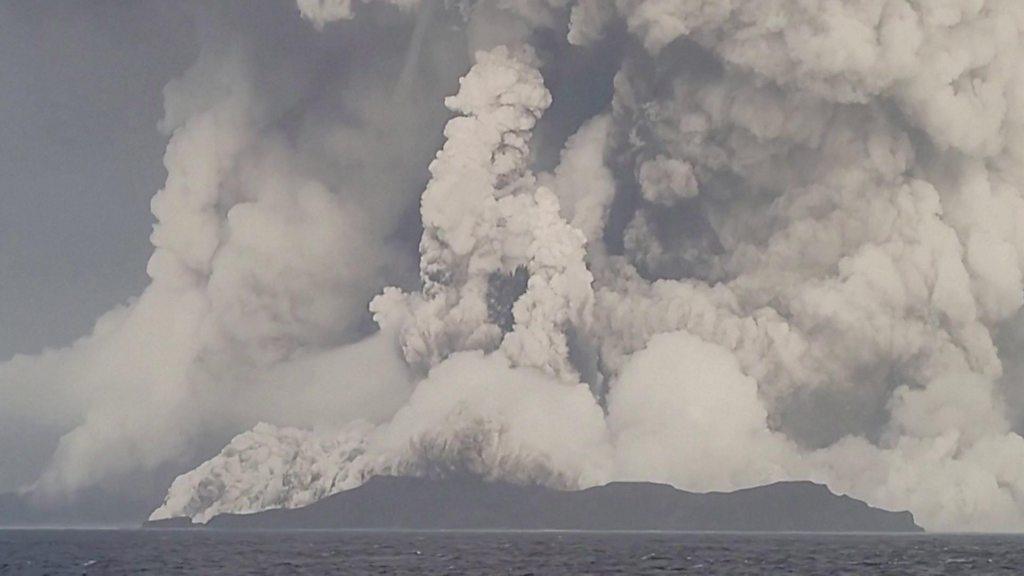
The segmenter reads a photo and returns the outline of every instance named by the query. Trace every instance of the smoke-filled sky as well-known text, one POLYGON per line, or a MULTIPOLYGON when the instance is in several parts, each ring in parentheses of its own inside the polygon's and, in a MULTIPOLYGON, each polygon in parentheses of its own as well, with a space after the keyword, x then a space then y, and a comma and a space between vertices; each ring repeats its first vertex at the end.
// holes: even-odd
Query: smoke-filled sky
POLYGON ((926 529, 1015 531, 1024 528, 1024 450, 1021 372, 1024 197, 1024 6, 1015 0, 702 1, 698 0, 284 0, 134 6, 6 7, 3 96, 15 121, 4 143, 3 257, 4 352, 28 352, 0 365, 0 491, 18 491, 41 508, 71 510, 87 496, 110 508, 129 498, 158 517, 185 515, 204 522, 217 513, 302 505, 380 474, 470 474, 574 489, 622 479, 666 482, 688 490, 728 490, 783 479, 809 479, 885 508, 911 510, 926 529))
POLYGON ((4 204, 0 216, 0 359, 8 359, 16 353, 37 353, 46 347, 62 346, 89 332, 96 317, 132 296, 137 296, 147 284, 144 265, 152 250, 147 236, 152 223, 148 201, 167 175, 160 161, 167 139, 154 128, 162 112, 162 87, 187 68, 197 52, 187 12, 177 3, 100 1, 87 3, 14 1, 0 3, 0 187, 4 204))

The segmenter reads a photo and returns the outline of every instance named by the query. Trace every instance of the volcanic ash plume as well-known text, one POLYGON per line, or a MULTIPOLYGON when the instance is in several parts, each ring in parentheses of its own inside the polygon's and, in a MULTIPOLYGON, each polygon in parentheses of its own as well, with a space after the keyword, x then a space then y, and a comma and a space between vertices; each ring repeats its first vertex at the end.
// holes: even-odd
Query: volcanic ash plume
POLYGON ((528 45, 482 52, 447 105, 454 113, 421 202, 420 292, 387 289, 370 305, 380 326, 397 333, 404 358, 413 371, 430 374, 391 422, 365 433, 366 451, 340 468, 363 477, 382 472, 424 474, 468 471, 489 477, 575 488, 616 479, 658 480, 695 490, 730 489, 786 478, 811 478, 883 506, 912 509, 929 528, 1020 528, 1024 440, 1014 432, 996 337, 1000 326, 1013 323, 1021 301, 1020 239, 1012 223, 1023 206, 1012 182, 1018 120, 1006 112, 985 135, 971 117, 1011 108, 1018 70, 1004 58, 1009 46, 1018 54, 1016 29, 998 23, 1002 36, 991 36, 992 14, 1020 16, 1010 4, 992 3, 988 11, 886 6, 815 9, 796 2, 753 3, 732 9, 713 3, 619 2, 613 15, 604 4, 583 2, 571 7, 569 39, 594 44, 617 17, 638 42, 623 59, 609 110, 582 125, 551 174, 531 171, 530 132, 551 101, 528 45), (934 51, 964 46, 960 59, 936 68, 934 51))
POLYGON ((328 62, 333 37, 383 43, 374 26, 396 26, 414 39, 358 78, 370 87, 325 81, 298 56, 259 52, 260 43, 204 52, 196 66, 167 88, 168 184, 155 198, 153 285, 137 302, 102 319, 93 335, 67 350, 0 365, 0 383, 28 383, 12 408, 0 405, 0 418, 13 421, 51 406, 42 422, 56 430, 74 420, 36 486, 80 486, 131 465, 123 450, 153 466, 188 454, 189 429, 242 432, 218 455, 176 479, 154 518, 185 515, 202 522, 219 513, 304 505, 378 474, 461 474, 576 489, 618 479, 662 481, 689 490, 728 490, 784 479, 812 479, 881 507, 911 510, 926 529, 1024 530, 1024 391, 1021 387, 1024 220, 1024 5, 1015 0, 707 1, 692 0, 393 2, 299 1, 301 15, 323 31, 303 30, 328 62), (402 167, 412 158, 430 166, 425 187, 402 167), (445 118, 429 107, 443 102, 449 112, 442 147, 429 161, 445 118), (54 405, 43 400, 55 383, 70 383, 54 405), (148 408, 125 412, 122 397, 148 408), (432 60, 421 43, 447 52, 432 60), (419 194, 419 227, 409 224, 419 194), (419 240, 418 276, 410 254, 419 240))
MULTIPOLYGON (((169 178, 152 200, 154 252, 147 268, 152 282, 140 297, 100 318, 92 334, 70 347, 0 364, 0 425, 0 490, 25 489, 44 499, 111 482, 130 473, 178 468, 260 421, 334 429, 355 420, 377 422, 388 419, 409 398, 411 373, 394 347, 394 333, 378 332, 367 338, 372 320, 366 304, 385 284, 415 278, 414 242, 396 235, 416 206, 427 163, 436 147, 446 116, 440 100, 463 71, 463 46, 443 37, 424 38, 426 56, 406 79, 419 101, 393 95, 409 49, 404 41, 362 50, 378 31, 355 29, 342 39, 313 34, 291 6, 273 3, 226 2, 195 7, 200 48, 197 62, 165 88, 165 115, 159 126, 170 137, 164 161, 169 178), (53 455, 47 462, 6 458, 35 452, 53 455), (348 383, 338 386, 338 373, 345 373, 348 383)), ((413 25, 407 14, 384 6, 377 19, 408 39, 413 25)))
POLYGON ((381 325, 400 324, 403 352, 410 365, 429 368, 458 350, 501 350, 516 366, 531 366, 572 381, 577 377, 568 359, 567 329, 588 322, 593 298, 592 277, 584 262, 584 235, 560 217, 558 199, 550 189, 538 185, 528 166, 531 129, 552 100, 537 69, 529 64, 530 54, 514 56, 504 46, 477 55, 477 63, 462 80, 459 94, 446 100, 447 107, 464 115, 450 121, 445 128, 447 142, 430 167, 433 176, 421 200, 424 233, 420 244, 422 292, 409 296, 388 290, 371 304, 381 325))
MULTIPOLYGON (((272 462, 280 441, 264 426, 239 437, 216 458, 177 480, 154 519, 186 514, 201 522, 219 511, 247 512, 273 506, 307 503, 311 500, 239 498, 236 493, 265 492, 261 487, 272 482, 301 487, 301 493, 331 494, 375 474, 467 473, 522 482, 541 482, 570 488, 607 479, 607 442, 601 410, 586 384, 580 384, 568 358, 566 330, 587 320, 592 302, 591 277, 584 262, 584 235, 561 218, 557 199, 528 169, 530 131, 551 100, 529 50, 514 54, 504 46, 477 54, 477 63, 463 79, 458 94, 445 101, 459 115, 444 128, 448 140, 430 167, 432 176, 422 199, 424 231, 420 246, 423 292, 408 295, 390 287, 370 305, 385 332, 396 329, 403 354, 410 367, 429 373, 390 422, 374 430, 359 428, 342 432, 341 444, 359 446, 359 450, 345 449, 336 462, 341 481, 331 479, 323 490, 324 476, 290 471, 307 459, 295 459, 291 452, 325 452, 321 435, 307 435, 307 447, 292 448, 278 465, 267 465, 242 456, 239 447, 266 444, 272 462), (247 467, 232 463, 253 461, 245 475, 260 478, 257 490, 222 471, 247 467), (319 479, 313 484, 294 481, 295 475, 319 479), (263 469, 289 475, 267 479, 263 469)), ((280 433, 293 441, 297 432, 286 430, 280 433)))

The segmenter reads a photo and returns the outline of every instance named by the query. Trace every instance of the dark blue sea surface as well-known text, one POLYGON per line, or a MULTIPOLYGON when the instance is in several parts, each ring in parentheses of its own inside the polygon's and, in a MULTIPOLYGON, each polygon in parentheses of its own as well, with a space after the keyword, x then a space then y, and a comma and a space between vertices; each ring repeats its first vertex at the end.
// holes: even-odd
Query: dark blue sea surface
POLYGON ((647 533, 497 532, 229 532, 193 530, 0 530, 0 574, 96 575, 147 574, 254 575, 302 574, 399 575, 444 574, 503 575, 720 574, 724 575, 785 574, 845 575, 1024 574, 1024 537, 989 535, 774 535, 647 533))

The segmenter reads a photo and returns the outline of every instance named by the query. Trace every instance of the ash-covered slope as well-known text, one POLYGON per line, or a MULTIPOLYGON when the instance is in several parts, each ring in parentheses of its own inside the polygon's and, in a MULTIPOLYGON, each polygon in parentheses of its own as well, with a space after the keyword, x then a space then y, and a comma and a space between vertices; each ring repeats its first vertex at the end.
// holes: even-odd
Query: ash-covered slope
MULTIPOLYGON (((617 482, 580 491, 559 491, 541 487, 486 482, 470 478, 436 480, 406 477, 376 477, 357 488, 341 492, 303 508, 271 510, 247 515, 226 514, 214 517, 206 526, 215 529, 547 529, 612 530, 872 532, 921 532, 910 512, 892 512, 870 507, 859 500, 833 494, 824 486, 808 482, 783 482, 727 493, 694 494, 661 484, 617 482)), ((181 527, 189 524, 186 518, 147 523, 152 527, 181 527)))

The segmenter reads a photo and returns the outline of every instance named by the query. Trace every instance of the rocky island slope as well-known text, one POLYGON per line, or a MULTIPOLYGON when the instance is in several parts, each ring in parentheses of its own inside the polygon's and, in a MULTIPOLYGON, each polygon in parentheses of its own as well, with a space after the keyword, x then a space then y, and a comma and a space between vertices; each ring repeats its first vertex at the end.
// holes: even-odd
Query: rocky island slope
MULTIPOLYGON (((661 484, 641 482, 618 482, 578 491, 560 491, 538 486, 522 486, 463 478, 441 480, 403 477, 375 477, 356 489, 344 491, 302 508, 270 510, 252 514, 225 514, 217 516, 204 526, 211 529, 404 529, 449 530, 453 529, 681 531, 809 532, 922 532, 910 512, 893 512, 875 508, 853 498, 833 494, 827 487, 809 482, 783 482, 726 493, 691 493, 661 484)), ((186 517, 146 523, 147 527, 174 527, 195 526, 186 517)))

